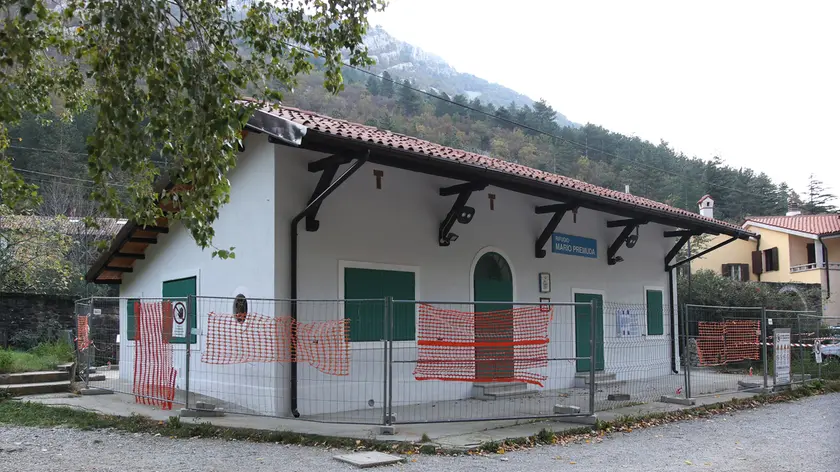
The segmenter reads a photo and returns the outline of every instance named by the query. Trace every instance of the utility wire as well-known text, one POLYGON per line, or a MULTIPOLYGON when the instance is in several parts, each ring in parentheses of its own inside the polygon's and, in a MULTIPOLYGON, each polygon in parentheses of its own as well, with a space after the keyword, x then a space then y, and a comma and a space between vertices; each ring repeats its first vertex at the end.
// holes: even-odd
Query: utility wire
MULTIPOLYGON (((92 180, 73 177, 50 173, 19 168, 17 167, 12 167, 12 169, 18 172, 26 173, 50 177, 75 181, 93 184, 96 183, 92 180)), ((126 187, 125 185, 117 184, 109 184, 118 187, 126 187)))
MULTIPOLYGON (((384 78, 371 71, 343 62, 344 66, 413 91, 448 103, 497 120, 524 129, 573 145, 585 150, 596 152, 628 162, 632 164, 679 177, 684 177, 678 172, 672 171, 641 162, 635 159, 620 156, 614 153, 550 133, 479 109, 431 93, 396 80, 384 78)), ((703 180, 699 182, 712 186, 733 191, 763 199, 767 201, 776 201, 765 195, 761 195, 744 190, 712 182, 703 180)), ((315 56, 314 52, 304 47, 289 43, 283 43, 288 46, 296 48, 315 56)))

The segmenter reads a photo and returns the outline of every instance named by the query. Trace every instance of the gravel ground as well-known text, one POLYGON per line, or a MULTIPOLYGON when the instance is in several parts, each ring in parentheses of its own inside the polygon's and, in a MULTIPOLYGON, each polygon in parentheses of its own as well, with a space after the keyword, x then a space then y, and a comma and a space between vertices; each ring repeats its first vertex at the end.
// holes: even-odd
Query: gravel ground
MULTIPOLYGON (((840 393, 809 398, 793 403, 778 404, 706 420, 689 421, 613 435, 599 442, 543 447, 502 455, 463 457, 414 456, 405 464, 394 467, 407 470, 452 472, 470 470, 536 471, 543 470, 596 470, 669 471, 689 467, 725 471, 837 471, 840 467, 840 393)), ((338 452, 324 449, 199 439, 182 440, 105 431, 0 427, 0 471, 227 471, 331 471, 356 470, 331 458, 338 452)))

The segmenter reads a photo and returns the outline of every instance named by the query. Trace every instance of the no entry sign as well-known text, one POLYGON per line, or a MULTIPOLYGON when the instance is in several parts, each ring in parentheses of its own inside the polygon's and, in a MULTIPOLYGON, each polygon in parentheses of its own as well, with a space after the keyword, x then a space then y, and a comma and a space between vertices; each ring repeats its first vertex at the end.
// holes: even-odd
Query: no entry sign
POLYGON ((184 302, 178 301, 173 304, 173 326, 172 337, 177 338, 182 338, 186 336, 186 326, 187 308, 184 302))

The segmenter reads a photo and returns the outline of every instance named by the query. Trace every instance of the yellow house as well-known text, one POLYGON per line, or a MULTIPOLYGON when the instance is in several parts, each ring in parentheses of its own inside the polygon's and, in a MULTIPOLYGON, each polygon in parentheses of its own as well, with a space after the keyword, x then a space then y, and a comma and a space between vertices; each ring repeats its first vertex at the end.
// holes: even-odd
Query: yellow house
MULTIPOLYGON (((759 235, 758 239, 729 241, 730 237, 722 235, 714 237, 708 244, 710 248, 720 244, 724 245, 693 261, 691 265, 692 272, 703 269, 711 270, 728 277, 746 281, 787 282, 821 284, 824 297, 824 315, 829 316, 840 316, 840 247, 840 214, 803 215, 793 209, 784 216, 769 216, 747 217, 743 224, 743 228, 759 235)), ((715 201, 707 195, 698 202, 702 213, 711 217, 715 201)))

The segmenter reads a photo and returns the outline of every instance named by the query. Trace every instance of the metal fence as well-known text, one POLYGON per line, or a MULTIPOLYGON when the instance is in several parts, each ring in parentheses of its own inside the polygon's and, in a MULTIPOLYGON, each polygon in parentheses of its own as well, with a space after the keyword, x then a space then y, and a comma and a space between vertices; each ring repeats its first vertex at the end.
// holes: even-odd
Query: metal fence
POLYGON ((204 408, 208 403, 229 413, 283 417, 293 416, 310 421, 364 424, 418 423, 581 416, 628 405, 658 401, 662 395, 697 396, 774 386, 773 334, 789 328, 792 383, 840 375, 840 363, 828 353, 818 362, 814 345, 830 346, 840 335, 829 327, 839 325, 809 312, 777 312, 756 308, 686 306, 677 340, 668 306, 593 301, 585 303, 463 303, 383 299, 353 300, 286 300, 250 299, 234 297, 142 298, 92 298, 76 302, 78 370, 86 386, 132 395, 139 401, 165 408, 204 408))
POLYGON ((818 379, 840 377, 840 369, 836 372, 829 366, 823 376, 823 367, 835 359, 831 355, 819 357, 820 348, 840 341, 840 331, 831 333, 832 319, 810 311, 769 310, 762 307, 736 307, 685 305, 680 341, 685 380, 684 397, 693 397, 728 393, 769 391, 818 379))

